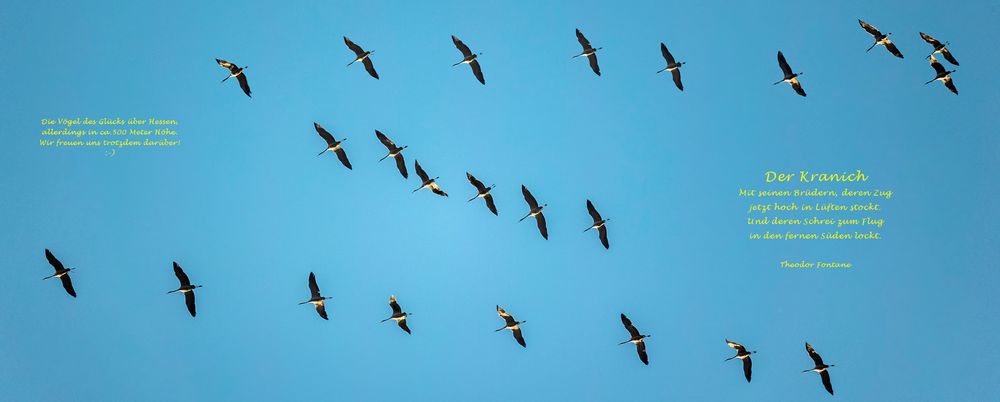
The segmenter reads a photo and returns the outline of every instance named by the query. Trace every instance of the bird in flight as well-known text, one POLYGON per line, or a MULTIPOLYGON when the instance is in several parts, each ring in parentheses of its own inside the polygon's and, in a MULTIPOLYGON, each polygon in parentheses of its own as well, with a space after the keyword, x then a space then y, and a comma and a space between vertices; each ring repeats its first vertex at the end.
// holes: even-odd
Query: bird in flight
POLYGON ((601 242, 606 249, 609 249, 609 240, 608 242, 606 223, 611 219, 603 219, 590 200, 587 200, 587 206, 588 212, 593 220, 593 224, 583 231, 586 232, 593 229, 598 231, 601 242))
POLYGON ((477 190, 477 195, 467 201, 470 202, 480 198, 484 199, 487 207, 494 215, 498 215, 498 214, 491 191, 496 186, 494 185, 487 187, 479 180, 467 171, 467 177, 470 182, 477 190))
POLYGON ((485 82, 481 68, 481 67, 477 59, 483 53, 473 53, 467 45, 454 35, 452 35, 452 39, 456 47, 463 55, 463 60, 457 63, 453 64, 453 67, 462 64, 469 64, 476 78, 485 86, 485 82))
POLYGON ((581 53, 572 57, 574 58, 584 56, 588 58, 590 66, 596 75, 600 76, 601 74, 596 53, 603 48, 600 47, 596 48, 592 47, 589 41, 579 29, 576 29, 576 35, 579 42, 583 49, 581 53))
POLYGON ((305 303, 313 304, 319 316, 323 319, 328 321, 328 316, 325 307, 325 300, 332 299, 329 297, 325 297, 321 295, 320 290, 316 281, 314 273, 310 272, 308 283, 311 295, 311 299, 300 303, 298 305, 307 304, 305 303))
POLYGON ((356 57, 353 61, 347 64, 347 67, 357 62, 362 62, 364 65, 367 72, 375 79, 379 79, 378 73, 376 71, 370 57, 373 51, 366 51, 358 45, 345 36, 344 41, 348 48, 355 53, 356 57))
POLYGON ((442 190, 436 182, 439 177, 430 178, 428 174, 423 170, 418 161, 415 160, 415 171, 422 181, 421 186, 412 191, 415 192, 425 188, 429 188, 433 193, 444 197, 448 197, 448 194, 442 190))
POLYGON ((954 65, 958 66, 959 64, 957 60, 951 53, 947 47, 948 43, 942 43, 931 36, 923 32, 918 33, 924 41, 933 46, 933 50, 929 58, 935 54, 939 53, 950 63, 954 65))
POLYGON ((403 312, 396 299, 394 295, 391 295, 389 299, 389 305, 392 310, 392 315, 380 322, 384 322, 390 320, 394 320, 400 328, 410 335, 411 331, 408 327, 406 321, 407 317, 412 314, 407 312, 403 312))
POLYGON ((778 63, 784 75, 783 79, 772 84, 775 85, 785 82, 790 84, 795 91, 795 92, 804 97, 807 95, 797 77, 804 75, 803 73, 794 73, 780 50, 777 54, 778 63))
POLYGON ((726 362, 735 358, 742 360, 744 374, 748 384, 751 380, 752 372, 752 363, 750 355, 757 352, 755 351, 747 351, 744 346, 736 342, 731 341, 727 339, 726 342, 728 346, 736 350, 736 355, 726 359, 726 362))
POLYGON ((866 52, 870 51, 873 48, 878 45, 883 45, 890 53, 899 58, 903 58, 903 55, 889 38, 892 33, 886 34, 881 33, 878 29, 866 22, 859 19, 858 21, 861 27, 871 35, 874 37, 874 43, 870 46, 866 52))
POLYGON ((498 315, 505 320, 505 326, 494 331, 498 332, 506 329, 511 330, 514 338, 523 347, 527 347, 520 328, 520 324, 526 323, 526 321, 516 321, 513 316, 506 312, 504 309, 497 305, 496 308, 498 315))
POLYGON ((347 140, 345 138, 339 141, 334 138, 332 134, 325 129, 318 123, 314 122, 314 127, 319 136, 324 139, 327 144, 327 148, 317 155, 319 156, 328 151, 332 151, 335 152, 338 158, 345 167, 352 169, 351 164, 344 149, 342 147, 342 142, 347 140))
POLYGON ((378 130, 375 130, 376 135, 382 144, 388 149, 388 153, 379 160, 379 162, 387 158, 391 157, 395 159, 397 167, 400 173, 405 179, 408 178, 408 173, 402 151, 409 146, 397 147, 394 142, 378 130))
POLYGON ((178 292, 183 293, 185 297, 185 302, 189 312, 192 317, 196 317, 196 307, 194 290, 202 285, 192 285, 188 277, 181 267, 177 262, 173 262, 173 268, 175 275, 179 281, 180 285, 178 289, 167 292, 168 294, 178 292))
POLYGON ((245 70, 249 66, 240 67, 235 64, 225 60, 220 59, 216 59, 216 61, 220 66, 229 70, 231 74, 222 80, 223 83, 230 78, 236 77, 244 93, 249 97, 251 97, 251 91, 245 74, 245 70))
POLYGON ((933 79, 925 83, 925 85, 929 84, 935 81, 942 81, 945 86, 952 92, 957 95, 958 91, 952 79, 951 74, 955 72, 955 70, 946 70, 944 66, 938 62, 938 61, 932 54, 930 57, 930 64, 936 73, 936 77, 933 79))
POLYGON ((547 204, 539 205, 536 199, 524 185, 522 185, 522 194, 529 207, 529 213, 520 219, 519 222, 520 222, 529 217, 535 217, 538 229, 543 238, 547 240, 548 236, 546 223, 544 215, 542 213, 543 208, 547 206, 547 204))
POLYGON ((628 343, 632 343, 636 345, 637 352, 640 359, 645 365, 649 365, 644 338, 645 339, 651 337, 651 335, 645 335, 640 333, 638 329, 634 326, 629 318, 623 313, 622 313, 620 317, 623 324, 629 333, 631 337, 629 340, 620 343, 619 345, 628 343))
POLYGON ((674 82, 676 86, 679 90, 683 91, 683 85, 681 79, 680 67, 686 62, 676 62, 674 58, 667 48, 664 43, 661 42, 661 53, 667 64, 665 68, 662 69, 656 72, 660 73, 664 71, 670 71, 674 82))
POLYGON ((829 367, 833 367, 835 365, 828 365, 824 363, 822 358, 808 342, 806 342, 805 347, 807 352, 815 364, 815 367, 811 369, 803 370, 803 372, 815 372, 820 374, 822 382, 826 390, 832 395, 834 394, 828 369, 829 367))
POLYGON ((53 278, 59 278, 66 292, 73 297, 77 297, 70 277, 68 273, 76 268, 67 268, 51 253, 49 249, 45 249, 45 256, 50 265, 54 268, 55 272, 53 275, 43 278, 43 280, 53 278))

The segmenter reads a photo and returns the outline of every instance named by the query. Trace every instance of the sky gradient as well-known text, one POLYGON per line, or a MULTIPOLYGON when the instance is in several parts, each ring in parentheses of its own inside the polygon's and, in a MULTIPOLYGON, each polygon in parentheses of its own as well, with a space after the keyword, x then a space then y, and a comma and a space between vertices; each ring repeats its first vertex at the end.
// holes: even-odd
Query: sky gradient
POLYGON ((998 392, 998 308, 997 167, 1000 94, 996 74, 1000 5, 986 1, 954 2, 944 14, 928 1, 753 4, 568 2, 243 2, 239 7, 201 2, 7 2, 0 16, 1 98, 0 254, 6 276, 0 287, 0 393, 8 400, 511 400, 656 400, 799 401, 828 399, 802 346, 808 340, 830 364, 837 399, 910 401, 989 400, 998 392), (739 187, 761 187, 765 170, 866 171, 873 186, 892 189, 881 242, 756 242, 746 240, 746 202, 736 196, 739 187), (40 148, 39 119, 61 117, 177 118, 180 146, 172 149, 127 149, 107 158, 102 151, 40 148), (918 30, 948 41, 961 64, 954 75, 959 97, 935 83, 918 30), (550 240, 541 240, 533 222, 516 222, 527 210, 518 187, 524 183, 547 208, 550 240), (77 300, 47 280, 46 247, 72 268, 77 300), (188 316, 171 270, 172 260, 181 264, 198 288, 199 317, 188 316), (373 134, 376 128, 405 146, 412 177, 402 180, 373 134), (907 58, 899 60, 880 48, 864 53, 872 38, 856 24, 859 17, 889 33, 907 58), (852 270, 790 271, 775 268, 778 260, 849 259, 852 270), (648 334, 649 367, 640 363, 617 316, 624 312, 648 334), (774 56, 779 49, 802 77, 807 99, 772 83, 782 77, 774 56), (312 129, 317 121, 345 142, 354 170, 344 169, 312 129), (255 97, 248 99, 214 62, 215 57, 250 66, 246 72, 255 97), (605 251, 588 227, 587 198, 608 218, 612 249, 605 251), (725 337, 756 349, 753 383, 746 384, 725 337), (457 35, 480 56, 487 85, 478 84, 448 36, 457 35), (685 92, 678 92, 662 69, 661 41, 683 62, 685 92), (306 305, 308 272, 316 273, 331 319, 324 322, 306 305), (415 189, 414 158, 452 195, 447 200, 415 189), (598 47, 603 76, 597 78, 578 54, 577 27, 598 47), (467 170, 495 189, 499 218, 489 213, 464 177, 467 170), (371 51, 381 79, 371 79, 342 42, 345 35, 371 51), (495 312, 497 303, 522 321, 528 348, 518 347, 495 312), (390 293, 413 315, 408 336, 388 321, 390 293))

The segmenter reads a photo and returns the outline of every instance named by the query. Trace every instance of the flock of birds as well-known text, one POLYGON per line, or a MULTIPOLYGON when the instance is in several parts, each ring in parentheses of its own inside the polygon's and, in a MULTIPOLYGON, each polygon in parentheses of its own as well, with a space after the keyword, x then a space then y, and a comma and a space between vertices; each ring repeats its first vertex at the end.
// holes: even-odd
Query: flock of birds
MULTIPOLYGON (((925 83, 929 84, 935 81, 941 81, 949 90, 957 95, 958 91, 951 76, 957 70, 947 70, 934 55, 940 54, 950 63, 958 67, 959 63, 948 48, 949 43, 942 43, 927 33, 919 32, 920 37, 934 49, 927 57, 935 73, 935 78, 925 83)), ((483 53, 475 53, 459 38, 452 35, 452 40, 456 48, 461 52, 463 59, 452 66, 467 64, 471 67, 474 77, 485 86, 485 79, 478 59, 483 53)), ((886 48, 888 52, 899 58, 904 58, 903 54, 889 37, 892 33, 885 34, 870 24, 859 19, 860 27, 875 39, 867 51, 871 51, 875 47, 880 45, 886 48)), ((775 84, 789 83, 796 93, 804 97, 806 93, 799 79, 804 73, 794 73, 782 52, 778 51, 777 56, 778 64, 784 77, 775 84)), ((346 66, 361 62, 370 76, 380 79, 371 57, 374 51, 367 51, 345 36, 344 41, 347 47, 355 54, 355 59, 346 66)), ((580 30, 576 28, 576 37, 582 48, 581 52, 571 58, 586 57, 593 72, 597 75, 601 75, 597 54, 601 47, 593 47, 590 42, 580 30)), ((680 69, 685 62, 677 62, 665 44, 660 42, 661 53, 666 63, 665 67, 657 72, 669 71, 677 88, 684 91, 680 69)), ((245 73, 245 68, 225 60, 215 59, 220 66, 230 71, 230 75, 225 78, 223 82, 233 77, 237 78, 244 93, 250 98, 251 92, 245 73)))
MULTIPOLYGON (((177 262, 173 262, 173 271, 179 282, 179 287, 166 293, 180 293, 184 295, 187 310, 193 318, 197 315, 195 289, 203 286, 193 284, 183 269, 177 262)), ((641 333, 628 317, 623 312, 619 317, 630 338, 620 343, 620 345, 631 343, 635 345, 639 360, 647 366, 649 361, 646 349, 646 340, 653 335, 641 333)), ((54 270, 53 274, 42 279, 58 278, 67 293, 73 297, 77 297, 70 275, 75 268, 67 268, 49 249, 45 249, 45 257, 54 270)), ((326 301, 332 299, 322 295, 314 272, 310 272, 308 277, 309 299, 298 304, 312 304, 321 319, 330 320, 326 308, 326 301)), ((819 373, 824 388, 832 395, 834 393, 828 369, 834 366, 825 364, 822 358, 808 342, 805 345, 807 353, 814 363, 814 367, 802 371, 819 373)), ((526 321, 517 320, 503 308, 497 305, 496 312, 504 321, 504 326, 494 331, 510 330, 517 344, 526 348, 526 342, 521 327, 526 321)), ((726 339, 726 344, 735 350, 735 355, 724 360, 738 359, 742 361, 744 377, 749 384, 752 378, 752 364, 751 355, 757 351, 749 351, 742 344, 726 339)), ((412 334, 406 319, 414 314, 403 310, 393 294, 389 298, 390 316, 380 322, 392 320, 407 334, 412 334)))
MULTIPOLYGON (((400 146, 379 130, 375 130, 376 138, 386 147, 387 152, 378 162, 391 158, 395 159, 397 170, 404 179, 408 179, 409 174, 403 151, 409 146, 400 146)), ((528 212, 519 222, 531 217, 536 220, 538 231, 544 239, 548 239, 548 230, 543 211, 547 204, 540 204, 528 189, 522 184, 521 190, 528 207, 528 212)), ((328 152, 334 152, 342 164, 349 169, 354 169, 342 144, 347 138, 338 140, 326 129, 318 123, 314 122, 314 128, 318 134, 326 143, 326 147, 318 156, 328 152)), ((483 182, 470 173, 466 172, 467 179, 476 191, 476 195, 468 200, 468 203, 483 197, 487 207, 491 213, 498 216, 498 211, 491 193, 495 185, 485 186, 483 182)), ((591 201, 587 199, 586 204, 589 215, 593 218, 593 223, 583 231, 597 230, 602 244, 606 249, 610 248, 606 223, 611 219, 604 219, 596 209, 591 201)), ((432 178, 423 168, 418 160, 414 160, 414 169, 422 184, 412 192, 427 189, 438 196, 449 197, 437 182, 440 177, 436 176, 432 178)))
MULTIPOLYGON (((942 43, 924 32, 919 32, 920 37, 934 48, 928 57, 931 66, 935 71, 935 78, 925 83, 929 84, 935 81, 940 81, 952 92, 957 95, 958 91, 951 76, 956 70, 949 71, 940 64, 934 55, 940 53, 950 63, 956 66, 960 64, 947 48, 948 43, 942 43)), ((870 51, 878 45, 884 46, 889 53, 899 58, 904 58, 903 54, 889 38, 892 33, 884 34, 869 23, 859 19, 859 26, 875 39, 866 52, 870 51)), ((780 50, 777 57, 779 66, 784 76, 782 80, 774 83, 776 85, 783 82, 791 85, 795 92, 804 98, 806 94, 798 78, 804 73, 794 73, 780 50)), ((679 76, 675 76, 675 82, 679 83, 679 76)))
MULTIPOLYGON (((941 81, 952 93, 958 93, 951 76, 955 71, 949 71, 940 64, 935 56, 939 54, 950 63, 957 66, 958 62, 947 46, 926 33, 920 32, 920 37, 934 48, 927 57, 936 74, 935 78, 927 82, 941 81)), ((178 288, 166 293, 183 293, 188 312, 193 318, 197 314, 195 290, 202 285, 194 285, 179 264, 174 261, 173 270, 179 282, 178 288)), ((540 204, 523 184, 520 189, 528 207, 528 213, 518 221, 535 218, 540 235, 548 240, 548 232, 543 210, 548 204, 540 204)), ((408 180, 409 173, 403 154, 407 146, 398 146, 381 131, 375 130, 376 137, 388 151, 378 162, 392 157, 401 176, 408 180)), ((346 169, 353 169, 343 144, 346 138, 338 140, 327 130, 318 123, 314 123, 314 129, 326 143, 326 148, 320 153, 333 152, 346 169)), ((479 58, 483 53, 475 53, 458 37, 452 35, 452 41, 463 57, 454 66, 465 64, 469 65, 476 79, 485 86, 485 80, 479 58)), ((620 319, 630 338, 620 344, 633 343, 639 358, 643 364, 649 364, 645 341, 652 335, 641 333, 625 314, 621 314, 620 319)), ((44 255, 56 272, 43 279, 58 278, 69 295, 77 297, 69 273, 74 269, 65 267, 47 248, 44 255)), ((299 304, 311 304, 322 319, 329 320, 325 302, 331 298, 322 295, 314 273, 310 273, 308 279, 310 298, 299 304)), ((815 367, 802 371, 819 373, 824 387, 830 394, 834 393, 828 369, 834 365, 828 365, 810 344, 806 343, 805 348, 808 355, 813 361, 815 367)), ((900 58, 904 56, 889 37, 892 33, 884 34, 872 25, 859 19, 859 25, 875 39, 868 51, 879 45, 885 47, 890 54, 900 58)), ((477 193, 468 202, 482 198, 490 212, 499 216, 491 191, 497 186, 487 185, 467 171, 466 177, 477 193)), ((366 50, 345 36, 344 43, 356 56, 347 66, 362 62, 368 74, 375 79, 379 78, 371 57, 374 52, 366 50)), ((596 230, 603 247, 609 249, 607 223, 610 219, 603 218, 591 201, 587 199, 586 208, 594 222, 583 231, 596 230)), ((780 50, 776 56, 784 78, 773 84, 788 83, 801 97, 806 95, 799 78, 804 74, 794 72, 780 50)), ((578 28, 575 35, 583 50, 572 58, 586 57, 595 75, 601 75, 597 54, 601 47, 594 47, 578 28)), ((680 70, 685 63, 676 60, 665 44, 661 43, 659 48, 667 65, 656 73, 669 71, 677 88, 684 91, 680 70)), ((216 59, 217 64, 231 72, 222 82, 235 77, 246 96, 251 97, 251 92, 246 73, 247 66, 241 67, 227 60, 216 59)), ((519 321, 498 305, 495 310, 504 321, 504 326, 495 331, 510 330, 517 343, 526 348, 521 326, 527 321, 519 321)), ((750 383, 752 376, 752 355, 756 351, 749 351, 741 344, 727 339, 726 344, 735 350, 735 355, 725 360, 741 359, 745 380, 750 383)), ((439 196, 449 196, 437 182, 439 177, 431 178, 416 159, 413 166, 422 183, 413 192, 426 189, 439 196)), ((413 314, 402 310, 394 294, 389 299, 391 315, 381 322, 392 320, 407 334, 412 334, 406 319, 413 314)))

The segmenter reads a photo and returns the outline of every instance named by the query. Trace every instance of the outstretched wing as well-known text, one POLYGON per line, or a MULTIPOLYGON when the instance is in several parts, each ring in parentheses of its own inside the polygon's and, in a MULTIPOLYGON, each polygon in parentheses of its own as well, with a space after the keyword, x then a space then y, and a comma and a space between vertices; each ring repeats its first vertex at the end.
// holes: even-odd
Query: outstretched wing
POLYGON ((946 47, 941 52, 944 58, 950 62, 952 64, 958 66, 959 64, 957 60, 946 47))
POLYGON ((71 279, 69 274, 64 274, 66 275, 61 276, 60 279, 64 288, 67 293, 73 297, 77 297, 76 293, 73 287, 71 279))
POLYGON ((903 54, 902 54, 893 42, 889 41, 885 46, 888 51, 895 56, 899 58, 904 58, 903 54))
POLYGON ((952 79, 950 77, 944 80, 944 85, 952 92, 957 95, 958 91, 952 79))
POLYGON ((467 173, 467 177, 470 182, 477 190, 477 192, 481 193, 486 191, 486 188, 482 182, 468 172, 467 173))
POLYGON ((632 337, 636 337, 640 336, 640 334, 636 327, 632 323, 630 319, 623 313, 622 313, 620 317, 623 324, 632 337))
POLYGON ((359 46, 352 41, 347 37, 345 35, 344 40, 344 41, 348 48, 353 51, 356 55, 356 57, 362 57, 365 53, 365 51, 359 46))
POLYGON ((235 72, 235 70, 238 70, 238 67, 234 64, 225 60, 220 59, 216 58, 215 61, 216 59, 217 64, 226 69, 232 71, 230 72, 235 72))
POLYGON ((404 179, 408 178, 408 171, 406 166, 404 157, 403 157, 402 153, 398 153, 394 158, 396 162, 397 168, 400 173, 404 178, 404 179))
POLYGON ((391 151, 397 148, 393 141, 386 136, 378 130, 375 130, 376 134, 377 137, 380 141, 387 149, 391 151))
POLYGON ((829 371, 825 370, 824 371, 820 373, 820 374, 824 387, 832 396, 834 393, 829 372, 829 371))
POLYGON ((408 327, 405 318, 397 322, 398 326, 407 333, 411 335, 411 331, 408 327))
POLYGON ((196 312, 195 291, 184 292, 185 298, 185 302, 188 310, 191 316, 194 317, 196 316, 196 312))
POLYGON ((349 160, 345 150, 342 148, 340 148, 336 150, 336 154, 338 158, 345 167, 352 170, 352 166, 349 160))
POLYGON ((337 142, 333 136, 318 123, 314 121, 314 127, 316 131, 326 142, 328 146, 334 146, 337 142))
POLYGON ((415 160, 415 170, 417 174, 421 179, 424 183, 425 182, 429 180, 429 176, 428 175, 422 168, 417 160, 415 160))
POLYGON ((684 90, 683 85, 681 78, 681 72, 679 68, 678 68, 671 71, 672 75, 673 81, 678 89, 682 91, 684 90))
POLYGON ((48 262, 52 265, 56 272, 64 270, 65 268, 61 262, 51 253, 49 249, 45 249, 45 255, 48 262))
POLYGON ((587 56, 591 67, 595 74, 599 76, 601 75, 600 68, 598 64, 597 53, 595 52, 587 56))
POLYGON ((309 287, 312 297, 316 298, 321 296, 320 290, 316 281, 314 273, 310 271, 309 280, 309 287))
POLYGON ((325 308, 325 304, 319 304, 315 307, 319 316, 325 320, 328 320, 328 316, 326 311, 325 308))
POLYGON ((456 47, 462 53, 464 57, 468 57, 472 55, 472 53, 468 46, 463 43, 460 39, 453 35, 452 34, 452 39, 456 47))
POLYGON ((371 57, 366 57, 362 62, 366 70, 373 78, 378 79, 379 79, 378 73, 377 72, 374 67, 371 57))
POLYGON ((588 212, 592 218, 595 224, 601 222, 603 219, 590 200, 587 200, 586 203, 588 212))
POLYGON ((781 51, 778 51, 777 58, 779 66, 786 77, 793 74, 792 70, 786 60, 781 51))
POLYGON ((186 287, 191 285, 190 281, 188 277, 181 267, 177 264, 179 263, 173 262, 173 268, 175 275, 178 279, 180 283, 181 287, 186 287))
POLYGON ((607 229, 606 225, 599 228, 598 229, 599 237, 603 246, 607 249, 609 249, 609 242, 607 234, 607 229))
POLYGON ((473 60, 473 61, 469 63, 475 76, 481 83, 481 84, 485 85, 485 82, 483 74, 479 63, 478 60, 473 60))
POLYGON ((591 46, 591 45, 589 41, 579 29, 576 29, 576 35, 578 40, 580 44, 583 48, 584 50, 588 50, 591 46))
POLYGON ((942 46, 941 42, 937 40, 931 36, 923 32, 919 32, 920 35, 923 40, 934 47, 935 50, 941 47, 942 46))
POLYGON ((488 195, 484 196, 485 202, 489 210, 493 213, 498 216, 498 214, 497 209, 495 205, 494 200, 491 194, 486 194, 488 195))
POLYGON ((947 70, 939 63, 935 61, 931 63, 932 68, 934 69, 937 75, 941 75, 947 73, 947 70))
POLYGON ((522 186, 522 193, 525 200, 528 204, 531 210, 537 209, 538 205, 537 201, 529 191, 523 184, 522 186))
POLYGON ((249 97, 253 97, 251 95, 251 91, 247 80, 245 71, 238 74, 236 78, 238 79, 240 86, 245 94, 249 97))
POLYGON ((799 82, 797 78, 793 78, 791 81, 791 85, 797 94, 798 94, 804 97, 807 96, 800 82, 799 82))
POLYGON ((645 343, 641 341, 636 343, 637 352, 640 359, 645 365, 649 364, 648 360, 648 356, 646 352, 646 348, 645 343))
POLYGON ((393 294, 391 295, 389 299, 389 305, 392 310, 393 315, 400 314, 402 310, 393 294))
POLYGON ((737 351, 737 355, 745 354, 746 352, 746 348, 742 345, 735 342, 727 341, 728 344, 737 351))
POLYGON ((516 340, 522 347, 526 347, 526 343, 523 337, 522 332, 520 328, 517 328, 512 330, 513 336, 516 340))
POLYGON ((752 370, 752 362, 750 357, 749 356, 741 360, 743 360, 743 369, 745 376, 746 379, 748 383, 751 382, 752 370))
POLYGON ((548 237, 546 221, 544 215, 540 211, 535 217, 538 229, 542 237, 547 240, 548 237))
POLYGON ((823 361, 821 357, 810 344, 806 343, 805 345, 807 352, 814 362, 817 367, 823 366, 824 365, 823 361))
POLYGON ((498 306, 496 307, 497 309, 498 315, 504 319, 507 326, 511 326, 516 324, 516 320, 508 313, 502 308, 498 306))
POLYGON ((448 197, 448 194, 444 191, 443 191, 439 185, 435 182, 436 183, 431 183, 430 188, 433 193, 440 196, 448 197))
POLYGON ((881 32, 877 29, 871 25, 864 21, 859 19, 858 21, 861 27, 866 31, 873 36, 877 38, 879 38, 883 36, 881 32))
POLYGON ((669 66, 670 65, 675 64, 675 60, 674 58, 667 48, 664 43, 661 42, 661 52, 663 57, 669 66))

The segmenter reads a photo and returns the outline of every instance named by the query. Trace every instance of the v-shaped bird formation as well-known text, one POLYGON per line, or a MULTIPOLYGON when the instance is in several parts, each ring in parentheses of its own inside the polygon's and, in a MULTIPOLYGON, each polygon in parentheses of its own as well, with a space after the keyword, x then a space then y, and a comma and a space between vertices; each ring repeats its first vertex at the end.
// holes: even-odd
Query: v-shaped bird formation
MULTIPOLYGON (((474 51, 463 41, 453 34, 451 38, 453 46, 461 53, 462 59, 451 66, 469 65, 474 76, 482 85, 486 84, 479 58, 483 53, 474 51)), ((893 56, 903 59, 904 55, 890 37, 892 32, 884 33, 873 25, 861 19, 857 19, 859 26, 873 38, 865 52, 869 52, 878 46, 882 46, 893 56)), ((585 57, 595 75, 601 76, 602 72, 598 60, 598 52, 604 47, 595 47, 578 27, 574 32, 582 51, 571 58, 585 57)), ((354 55, 354 59, 347 64, 348 67, 356 63, 362 63, 369 75, 377 80, 380 78, 372 60, 373 51, 367 50, 344 35, 344 41, 347 47, 354 55)), ((677 61, 664 42, 660 42, 660 53, 667 65, 656 72, 670 72, 674 83, 678 90, 684 91, 684 85, 681 78, 681 68, 686 62, 677 61)), ((793 72, 783 53, 778 51, 778 63, 783 75, 782 80, 776 83, 789 83, 798 95, 805 97, 806 95, 799 78, 804 74, 793 72)), ((949 43, 943 43, 925 32, 918 32, 920 38, 934 48, 928 58, 936 54, 941 55, 950 63, 958 67, 959 63, 948 47, 949 43)), ((251 93, 245 72, 247 67, 240 67, 236 64, 222 59, 216 59, 217 64, 231 72, 223 81, 236 77, 242 90, 249 97, 251 93)), ((945 80, 942 75, 939 79, 954 93, 958 93, 950 79, 945 80)), ((948 77, 955 71, 947 71, 948 77)), ((935 67, 935 71, 941 75, 940 71, 935 67)))
MULTIPOLYGON (((927 58, 935 74, 925 85, 940 81, 951 93, 958 94, 952 75, 957 71, 948 69, 935 57, 939 55, 951 65, 958 66, 959 62, 949 47, 950 43, 941 41, 924 32, 919 32, 919 37, 932 48, 927 58)), ((346 138, 337 139, 333 130, 327 129, 318 122, 313 122, 313 128, 325 144, 319 156, 331 151, 347 170, 354 170, 344 145, 346 138)), ((533 218, 541 238, 549 240, 549 228, 543 211, 549 204, 539 203, 531 191, 522 183, 521 194, 527 205, 527 212, 518 222, 533 218)), ((645 365, 651 364, 646 344, 651 335, 642 333, 628 316, 623 313, 618 317, 630 337, 619 344, 634 344, 639 360, 645 365)), ((187 273, 177 262, 173 262, 173 270, 179 284, 177 288, 166 293, 180 293, 184 295, 186 308, 191 317, 197 317, 195 290, 201 286, 192 283, 187 273)), ((480 60, 483 53, 475 52, 457 36, 451 35, 452 43, 463 58, 452 66, 468 65, 473 75, 482 85, 486 84, 480 60)), ((378 162, 392 158, 400 175, 408 180, 409 172, 403 153, 409 146, 399 146, 383 132, 374 129, 376 138, 387 150, 378 162)), ((892 56, 903 60, 903 54, 891 38, 892 33, 884 33, 868 22, 858 19, 859 26, 873 38, 866 53, 878 46, 884 47, 892 56)), ((801 79, 803 73, 792 68, 783 51, 777 51, 777 61, 782 77, 772 85, 787 83, 800 96, 807 97, 801 79)), ((610 251, 608 223, 611 219, 603 216, 588 198, 585 205, 591 222, 583 232, 595 231, 602 246, 610 251)), ((43 279, 58 278, 65 292, 76 299, 77 293, 69 273, 76 269, 66 267, 49 249, 45 249, 45 259, 55 272, 43 279)), ((467 202, 472 202, 482 198, 490 213, 499 216, 494 194, 495 184, 487 185, 467 170, 465 176, 476 192, 467 202)), ((669 72, 678 91, 685 91, 681 76, 681 69, 686 63, 675 58, 664 42, 659 42, 660 55, 665 63, 656 73, 669 72)), ((580 29, 575 29, 575 36, 582 50, 570 59, 586 57, 594 75, 601 76, 602 72, 598 60, 598 53, 604 47, 595 47, 580 29)), ((310 272, 308 277, 309 299, 298 304, 311 304, 320 318, 330 320, 326 307, 330 298, 321 293, 315 273, 310 272)), ((372 59, 373 53, 344 36, 344 43, 354 56, 347 67, 359 62, 373 79, 380 80, 372 59)), ((804 344, 814 367, 803 371, 819 373, 824 390, 834 394, 830 373, 830 367, 809 343, 804 344)), ((244 94, 251 98, 251 91, 246 71, 249 67, 216 58, 217 65, 227 70, 228 74, 221 82, 235 78, 244 94)), ((751 358, 757 351, 750 351, 742 344, 726 339, 726 345, 736 353, 724 360, 741 360, 745 382, 751 383, 753 362, 751 358)), ((518 345, 527 348, 522 327, 526 322, 517 320, 498 304, 495 310, 505 325, 495 331, 509 330, 518 345)), ((413 168, 421 181, 413 193, 426 188, 439 197, 449 197, 438 182, 441 177, 428 174, 418 160, 414 159, 413 168)), ((413 314, 403 310, 394 294, 389 299, 390 315, 380 322, 392 320, 407 334, 413 334, 406 320, 413 314)))
MULTIPOLYGON (((619 319, 630 337, 618 345, 630 343, 634 345, 640 362, 647 366, 651 364, 646 344, 652 335, 641 332, 627 315, 621 312, 619 319)), ((173 271, 179 283, 179 287, 166 293, 184 293, 186 306, 191 317, 196 317, 195 290, 203 286, 193 284, 188 275, 177 262, 173 262, 173 271)), ((318 316, 325 321, 330 319, 327 310, 328 300, 333 299, 322 294, 314 272, 309 272, 308 279, 309 299, 297 304, 312 304, 318 316)), ((523 348, 527 347, 522 327, 527 321, 517 319, 501 306, 496 305, 496 313, 503 321, 503 325, 494 332, 509 330, 517 344, 523 348)), ((824 389, 832 395, 833 390, 829 369, 835 365, 827 365, 813 347, 806 342, 806 350, 815 367, 802 371, 819 373, 824 389)), ((46 260, 55 270, 54 274, 43 279, 56 278, 61 279, 66 292, 75 298, 77 296, 68 274, 74 268, 66 268, 49 249, 45 249, 46 260)), ((395 295, 390 295, 388 302, 391 312, 389 316, 379 322, 394 321, 400 329, 410 336, 412 332, 407 321, 414 313, 403 310, 395 295)), ((752 381, 752 364, 751 355, 757 351, 749 351, 742 344, 726 339, 726 345, 737 352, 724 361, 738 359, 742 361, 744 377, 748 383, 752 381)), ((606 222, 596 211, 588 199, 588 208, 595 214, 594 218, 595 222, 606 222)))

